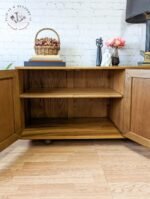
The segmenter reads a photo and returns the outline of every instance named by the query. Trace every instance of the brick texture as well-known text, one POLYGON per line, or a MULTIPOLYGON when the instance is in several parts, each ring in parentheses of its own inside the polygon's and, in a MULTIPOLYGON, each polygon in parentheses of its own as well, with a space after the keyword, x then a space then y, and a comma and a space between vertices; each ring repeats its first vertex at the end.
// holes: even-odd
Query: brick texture
POLYGON ((4 68, 8 64, 12 62, 14 66, 19 65, 23 65, 23 61, 29 59, 34 53, 33 47, 34 45, 34 38, 37 31, 44 27, 51 27, 57 30, 60 35, 61 41, 61 51, 60 53, 68 65, 75 66, 79 65, 86 66, 95 66, 96 54, 96 50, 95 39, 102 36, 105 41, 111 37, 120 36, 126 39, 127 45, 123 50, 120 50, 121 65, 135 65, 142 59, 139 53, 140 49, 144 49, 145 29, 145 25, 127 24, 125 21, 126 0, 31 0, 0 0, 0 69, 4 68), (33 19, 27 29, 19 31, 12 30, 5 21, 5 16, 9 8, 15 5, 25 5, 30 11, 33 19))

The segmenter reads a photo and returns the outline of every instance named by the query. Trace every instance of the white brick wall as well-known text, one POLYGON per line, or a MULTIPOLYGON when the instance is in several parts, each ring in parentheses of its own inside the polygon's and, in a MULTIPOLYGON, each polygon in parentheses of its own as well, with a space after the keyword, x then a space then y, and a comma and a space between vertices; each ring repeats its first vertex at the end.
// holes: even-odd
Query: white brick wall
POLYGON ((44 27, 51 27, 57 30, 60 35, 61 41, 61 54, 67 62, 67 65, 95 66, 96 50, 95 39, 102 36, 105 42, 109 38, 117 36, 120 36, 126 39, 127 43, 126 48, 120 51, 121 65, 136 65, 137 61, 141 60, 141 56, 139 54, 139 49, 144 48, 145 28, 145 24, 139 25, 125 23, 125 16, 126 0, 1 0, 0 3, 0 69, 12 62, 14 66, 19 65, 23 65, 23 61, 29 59, 34 53, 33 47, 34 43, 34 36, 38 30, 44 27), (30 26, 26 29, 21 31, 15 31, 9 28, 5 20, 5 15, 9 8, 17 4, 26 6, 31 11, 32 19, 30 26))

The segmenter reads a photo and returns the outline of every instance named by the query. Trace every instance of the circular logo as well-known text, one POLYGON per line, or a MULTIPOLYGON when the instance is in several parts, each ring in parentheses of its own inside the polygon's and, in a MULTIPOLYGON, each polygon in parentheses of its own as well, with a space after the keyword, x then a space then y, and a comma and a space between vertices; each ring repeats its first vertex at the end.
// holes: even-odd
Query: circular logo
POLYGON ((6 13, 6 17, 5 19, 9 27, 10 26, 12 29, 17 30, 21 30, 26 29, 29 25, 31 21, 31 14, 29 10, 24 6, 20 5, 15 6, 11 7, 13 8, 9 8, 8 12, 6 13))

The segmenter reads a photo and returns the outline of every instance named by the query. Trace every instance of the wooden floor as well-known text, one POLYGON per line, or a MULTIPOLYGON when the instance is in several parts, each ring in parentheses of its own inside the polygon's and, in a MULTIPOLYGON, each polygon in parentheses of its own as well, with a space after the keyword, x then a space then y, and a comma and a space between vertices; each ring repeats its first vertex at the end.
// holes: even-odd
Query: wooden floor
POLYGON ((126 140, 90 141, 81 141, 54 141, 50 146, 39 143, 35 144, 28 141, 18 141, 0 154, 0 199, 138 199, 150 199, 150 150, 126 140))

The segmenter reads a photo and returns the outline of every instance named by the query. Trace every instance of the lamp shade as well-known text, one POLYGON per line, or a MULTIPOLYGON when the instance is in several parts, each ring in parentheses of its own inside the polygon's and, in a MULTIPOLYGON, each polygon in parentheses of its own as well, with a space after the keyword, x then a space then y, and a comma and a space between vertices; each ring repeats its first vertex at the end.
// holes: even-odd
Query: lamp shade
POLYGON ((145 13, 150 13, 150 0, 127 0, 126 18, 126 22, 131 23, 144 23, 146 22, 146 18, 144 14, 145 13))

